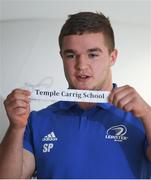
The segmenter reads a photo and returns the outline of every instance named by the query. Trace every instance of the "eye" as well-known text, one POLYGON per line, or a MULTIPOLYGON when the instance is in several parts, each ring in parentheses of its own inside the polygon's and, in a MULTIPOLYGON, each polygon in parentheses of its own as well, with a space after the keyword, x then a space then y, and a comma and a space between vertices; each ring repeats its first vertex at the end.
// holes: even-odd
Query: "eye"
POLYGON ((92 53, 88 54, 89 58, 93 58, 91 59, 98 57, 100 55, 97 53, 92 53))
POLYGON ((64 56, 68 59, 75 59, 76 55, 73 53, 68 53, 64 56))

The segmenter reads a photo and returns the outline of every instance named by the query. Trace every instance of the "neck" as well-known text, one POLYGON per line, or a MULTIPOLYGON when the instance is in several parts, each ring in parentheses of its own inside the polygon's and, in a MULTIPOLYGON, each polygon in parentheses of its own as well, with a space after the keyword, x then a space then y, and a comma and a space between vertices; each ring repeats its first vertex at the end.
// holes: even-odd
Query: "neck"
POLYGON ((86 109, 84 110, 89 109, 90 109, 96 106, 96 103, 89 103, 85 102, 81 102, 79 103, 78 103, 81 109, 86 109))

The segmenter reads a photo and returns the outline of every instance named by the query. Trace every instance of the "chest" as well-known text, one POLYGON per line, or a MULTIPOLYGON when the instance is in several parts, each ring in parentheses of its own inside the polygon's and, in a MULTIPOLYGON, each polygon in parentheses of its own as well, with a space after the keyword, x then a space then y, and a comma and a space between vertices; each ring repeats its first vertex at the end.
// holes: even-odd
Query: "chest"
POLYGON ((39 129, 35 130, 33 136, 35 144, 34 145, 35 155, 38 169, 45 167, 46 172, 53 173, 57 170, 56 174, 61 173, 61 177, 66 177, 66 172, 70 178, 74 174, 76 174, 72 177, 87 177, 84 175, 89 175, 88 177, 103 177, 107 177, 107 169, 112 168, 114 172, 119 172, 119 168, 124 173, 125 169, 130 169, 129 172, 132 173, 131 168, 137 169, 144 155, 144 143, 145 139, 144 132, 125 119, 121 118, 122 117, 101 114, 95 113, 97 114, 89 115, 83 114, 79 116, 75 115, 58 115, 43 122, 39 129), (70 174, 72 171, 72 175, 70 174))

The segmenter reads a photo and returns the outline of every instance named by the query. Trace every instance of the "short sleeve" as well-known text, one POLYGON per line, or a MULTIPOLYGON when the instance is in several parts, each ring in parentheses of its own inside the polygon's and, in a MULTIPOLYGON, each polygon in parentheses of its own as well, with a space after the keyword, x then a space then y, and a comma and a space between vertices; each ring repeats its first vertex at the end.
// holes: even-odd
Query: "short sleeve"
POLYGON ((151 177, 151 163, 148 159, 146 153, 148 145, 147 137, 146 139, 145 137, 144 146, 144 155, 145 155, 143 160, 142 161, 141 175, 141 179, 150 179, 151 177))
POLYGON ((31 112, 29 117, 27 125, 25 130, 23 142, 23 148, 29 151, 34 154, 33 138, 31 129, 32 117, 32 112, 31 112))

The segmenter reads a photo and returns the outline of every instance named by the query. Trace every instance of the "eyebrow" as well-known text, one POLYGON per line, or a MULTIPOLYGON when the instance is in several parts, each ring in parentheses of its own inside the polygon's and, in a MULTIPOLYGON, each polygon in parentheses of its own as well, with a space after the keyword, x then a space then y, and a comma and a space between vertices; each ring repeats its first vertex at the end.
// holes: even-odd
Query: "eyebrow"
POLYGON ((95 51, 103 52, 102 49, 98 48, 97 46, 96 48, 92 48, 87 50, 87 52, 97 52, 95 51))
POLYGON ((63 51, 63 54, 70 53, 75 53, 77 51, 72 49, 71 49, 67 49, 63 51))
MULTIPOLYGON (((88 53, 93 52, 103 52, 102 49, 101 49, 97 47, 93 48, 91 48, 87 50, 88 53)), ((77 53, 77 51, 73 49, 65 49, 63 52, 63 54, 70 53, 77 53)))

